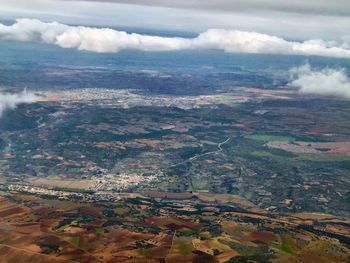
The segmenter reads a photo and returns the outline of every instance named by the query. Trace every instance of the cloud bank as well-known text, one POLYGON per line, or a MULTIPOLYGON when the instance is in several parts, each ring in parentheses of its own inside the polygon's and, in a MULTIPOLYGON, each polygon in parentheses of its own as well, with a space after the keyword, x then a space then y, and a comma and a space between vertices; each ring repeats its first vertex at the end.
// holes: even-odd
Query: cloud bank
POLYGON ((313 70, 309 64, 296 68, 293 68, 291 71, 294 80, 290 82, 290 85, 299 88, 302 93, 312 94, 327 95, 343 97, 350 99, 350 80, 347 75, 344 69, 333 69, 327 68, 320 70, 313 70))
POLYGON ((279 54, 296 55, 312 55, 342 58, 350 58, 350 50, 344 39, 344 43, 329 42, 321 40, 310 40, 302 42, 292 41, 288 41, 280 37, 254 32, 233 30, 215 29, 210 29, 194 38, 166 37, 144 35, 133 33, 128 33, 108 28, 99 28, 80 26, 70 26, 56 22, 48 23, 35 19, 18 19, 15 23, 9 26, 0 23, 0 40, 21 41, 39 42, 56 45, 65 48, 71 48, 88 51, 104 53, 114 53, 124 50, 159 51, 172 51, 197 49, 212 49, 235 53, 279 54))
POLYGON ((23 91, 23 92, 15 94, 8 93, 4 93, 0 92, 0 117, 1 117, 4 111, 8 109, 14 109, 18 104, 25 103, 31 103, 36 101, 40 98, 39 97, 33 93, 25 91, 23 91))

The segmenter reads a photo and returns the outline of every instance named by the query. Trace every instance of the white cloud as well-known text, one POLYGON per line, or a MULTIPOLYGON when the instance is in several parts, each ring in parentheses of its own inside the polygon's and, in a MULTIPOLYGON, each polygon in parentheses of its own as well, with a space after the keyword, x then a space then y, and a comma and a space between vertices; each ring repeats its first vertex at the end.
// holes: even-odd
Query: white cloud
POLYGON ((38 96, 31 92, 23 91, 24 92, 14 94, 10 93, 4 93, 0 92, 0 118, 1 116, 5 110, 10 109, 14 109, 18 104, 25 103, 31 103, 36 101, 40 98, 38 96))
POLYGON ((291 71, 294 80, 290 82, 290 86, 298 87, 302 93, 338 96, 348 98, 350 99, 350 80, 347 75, 345 69, 333 69, 327 68, 320 70, 313 70, 309 64, 296 68, 293 68, 291 71))
POLYGON ((221 28, 260 32, 290 39, 304 40, 311 39, 338 40, 345 35, 349 34, 350 22, 349 16, 350 12, 349 0, 296 0, 292 1, 268 0, 206 0, 146 0, 113 0, 106 2, 98 0, 87 1, 65 0, 0 0, 0 15, 2 19, 12 20, 21 17, 35 18, 47 21, 58 21, 62 23, 78 25, 85 25, 127 27, 150 29, 203 32, 211 28, 221 28))
POLYGON ((308 55, 314 55, 343 58, 350 58, 350 51, 344 43, 327 42, 322 40, 310 40, 302 42, 288 41, 280 37, 254 32, 233 30, 215 29, 210 29, 194 38, 164 37, 136 34, 134 33, 130 34, 125 32, 107 28, 98 28, 79 26, 69 26, 55 22, 47 23, 34 19, 18 19, 13 25, 7 26, 0 23, 0 40, 31 41, 36 41, 50 44, 54 44, 64 48, 72 48, 95 52, 117 52, 128 49, 132 50, 153 51, 171 51, 191 49, 209 49, 222 50, 226 52, 258 53, 271 54, 308 55))

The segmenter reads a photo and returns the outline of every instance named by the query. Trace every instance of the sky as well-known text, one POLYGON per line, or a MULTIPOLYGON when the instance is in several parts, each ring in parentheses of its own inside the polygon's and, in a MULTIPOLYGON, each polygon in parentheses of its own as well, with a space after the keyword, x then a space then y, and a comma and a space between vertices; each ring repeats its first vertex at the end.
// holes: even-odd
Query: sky
POLYGON ((213 1, 191 0, 104 0, 100 1, 92 0, 15 0, 0 0, 0 20, 11 20, 13 24, 0 23, 0 40, 39 42, 56 45, 61 47, 103 53, 107 52, 114 53, 127 49, 131 50, 154 51, 170 51, 208 49, 220 50, 226 52, 267 54, 312 55, 342 58, 350 58, 350 0, 295 0, 290 3, 278 0, 217 0, 213 1), (176 30, 196 32, 191 38, 175 37, 161 37, 156 34, 148 36, 131 32, 127 33, 120 29, 122 27, 134 28, 138 27, 167 30, 176 30))
POLYGON ((214 28, 250 31, 273 35, 287 39, 299 40, 318 39, 340 41, 349 34, 350 22, 350 0, 295 0, 291 1, 269 0, 158 0, 108 0, 104 1, 88 0, 75 1, 69 0, 0 0, 0 19, 37 18, 46 21, 56 21, 67 24, 124 27, 133 27, 187 31, 199 33, 214 28))

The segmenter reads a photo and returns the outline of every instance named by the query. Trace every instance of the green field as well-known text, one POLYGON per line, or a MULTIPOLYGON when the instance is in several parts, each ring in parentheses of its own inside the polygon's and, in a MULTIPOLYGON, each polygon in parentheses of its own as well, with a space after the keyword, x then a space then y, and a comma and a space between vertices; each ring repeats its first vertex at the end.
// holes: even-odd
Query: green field
POLYGON ((245 138, 253 140, 265 142, 270 141, 283 141, 292 142, 296 141, 296 138, 289 136, 278 135, 274 135, 256 134, 253 134, 245 136, 245 138))
POLYGON ((323 156, 318 154, 302 153, 298 153, 297 156, 298 156, 297 159, 307 161, 312 161, 327 162, 325 161, 334 162, 342 162, 342 161, 346 162, 350 161, 350 157, 346 156, 323 156))
POLYGON ((70 241, 71 243, 76 246, 79 246, 80 241, 80 237, 76 236, 72 237, 71 236, 70 241))
POLYGON ((284 244, 280 246, 279 249, 284 252, 291 254, 293 254, 293 251, 288 245, 284 244))

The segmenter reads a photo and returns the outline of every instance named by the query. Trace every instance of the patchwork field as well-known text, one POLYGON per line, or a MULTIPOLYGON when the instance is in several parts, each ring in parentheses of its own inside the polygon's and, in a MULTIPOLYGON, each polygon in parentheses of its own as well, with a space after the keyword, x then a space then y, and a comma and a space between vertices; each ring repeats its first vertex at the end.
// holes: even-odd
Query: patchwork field
POLYGON ((347 262, 350 255, 348 247, 350 236, 348 219, 331 215, 306 213, 300 214, 291 214, 282 218, 267 213, 261 214, 248 202, 231 195, 212 195, 200 193, 190 194, 182 193, 170 195, 166 193, 148 192, 148 196, 124 197, 117 202, 100 202, 90 203, 44 199, 33 195, 23 194, 8 195, 0 199, 0 242, 1 262, 109 262, 214 262, 301 262, 347 262), (197 208, 189 211, 183 207, 197 208), (237 208, 246 212, 236 212, 237 208))

